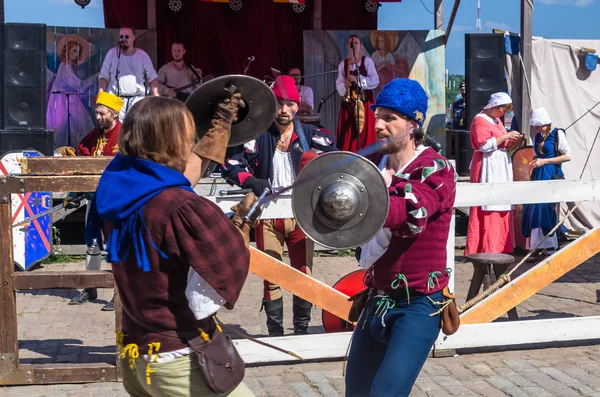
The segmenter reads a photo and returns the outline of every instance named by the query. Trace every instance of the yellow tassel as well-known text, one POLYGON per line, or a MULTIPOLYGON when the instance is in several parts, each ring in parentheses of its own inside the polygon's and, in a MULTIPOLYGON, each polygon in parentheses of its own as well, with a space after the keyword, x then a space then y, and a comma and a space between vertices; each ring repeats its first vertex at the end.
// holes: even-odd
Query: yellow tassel
POLYGON ((219 326, 219 321, 216 316, 217 315, 214 315, 212 316, 215 321, 216 328, 219 332, 223 332, 223 331, 220 325, 219 326))
POLYGON ((146 379, 147 385, 150 385, 151 383, 150 377, 151 373, 156 372, 156 370, 152 370, 150 367, 152 361, 157 362, 158 360, 158 350, 159 352, 161 346, 160 342, 153 342, 149 344, 148 345, 148 359, 146 367, 146 379))
POLYGON ((120 330, 117 330, 115 331, 116 335, 116 344, 119 348, 123 349, 124 345, 123 346, 124 338, 128 335, 124 333, 124 332, 120 330))
POLYGON ((137 345, 132 343, 125 346, 122 352, 121 357, 122 358, 129 356, 129 360, 130 368, 133 370, 135 367, 135 361, 139 356, 139 352, 138 347, 137 345))
POLYGON ((206 341, 210 341, 210 337, 209 336, 202 328, 198 328, 199 332, 200 332, 200 336, 206 341))

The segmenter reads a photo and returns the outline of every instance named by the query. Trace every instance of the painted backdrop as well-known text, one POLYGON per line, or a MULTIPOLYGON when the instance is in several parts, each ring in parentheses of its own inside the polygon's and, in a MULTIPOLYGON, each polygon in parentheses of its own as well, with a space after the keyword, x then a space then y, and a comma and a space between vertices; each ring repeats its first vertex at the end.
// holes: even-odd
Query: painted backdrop
MULTIPOLYGON (((55 130, 55 147, 68 145, 76 147, 82 138, 94 128, 95 122, 93 109, 98 91, 98 77, 105 54, 118 42, 119 29, 101 29, 66 27, 48 27, 46 33, 46 46, 47 58, 46 81, 47 109, 46 117, 47 129, 55 130)), ((156 40, 154 32, 142 31, 136 31, 136 39, 135 46, 147 52, 152 60, 156 69, 156 40)))
POLYGON ((443 44, 443 32, 435 30, 426 31, 304 31, 304 75, 318 75, 304 78, 304 84, 313 87, 316 112, 320 102, 332 94, 321 106, 321 124, 331 132, 335 132, 342 97, 336 91, 335 83, 339 63, 348 56, 346 45, 349 35, 357 35, 361 40, 363 47, 362 55, 370 57, 374 62, 379 74, 380 84, 375 91, 376 96, 385 84, 395 78, 406 77, 419 81, 428 95, 429 104, 425 126, 427 132, 441 144, 445 146, 445 134, 444 125, 445 109, 444 105, 445 97, 444 72, 445 62, 445 48, 443 44))

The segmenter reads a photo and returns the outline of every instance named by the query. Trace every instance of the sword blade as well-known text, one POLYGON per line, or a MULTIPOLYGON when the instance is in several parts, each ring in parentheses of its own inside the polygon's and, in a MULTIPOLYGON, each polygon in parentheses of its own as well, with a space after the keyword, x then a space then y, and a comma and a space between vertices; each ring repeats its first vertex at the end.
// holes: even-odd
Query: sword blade
MULTIPOLYGON (((66 212, 67 208, 63 204, 59 204, 45 211, 39 213, 27 218, 20 222, 13 225, 12 227, 16 227, 28 224, 32 221, 41 217, 52 214, 61 210, 63 210, 66 212)), ((78 202, 85 197, 83 196, 79 196, 72 200, 72 202, 78 202)))

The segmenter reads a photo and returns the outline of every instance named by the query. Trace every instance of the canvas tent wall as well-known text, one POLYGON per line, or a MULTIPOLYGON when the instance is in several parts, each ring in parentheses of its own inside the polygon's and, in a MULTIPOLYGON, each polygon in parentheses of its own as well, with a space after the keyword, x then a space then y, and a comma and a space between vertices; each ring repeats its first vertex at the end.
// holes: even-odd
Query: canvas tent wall
MULTIPOLYGON (((592 72, 584 66, 585 53, 582 49, 593 49, 600 54, 600 40, 553 40, 534 37, 532 44, 533 57, 532 76, 529 82, 532 109, 543 107, 547 109, 553 121, 553 125, 562 128, 568 127, 591 108, 597 105, 593 110, 583 117, 567 130, 567 136, 572 152, 571 161, 564 164, 563 168, 566 178, 571 180, 600 178, 600 142, 598 138, 600 127, 600 65, 592 72)), ((600 202, 590 201, 581 204, 574 214, 565 224, 570 229, 590 229, 600 225, 600 202)), ((518 111, 520 107, 519 88, 522 66, 518 51, 510 51, 507 44, 506 71, 509 90, 514 102, 515 116, 520 120, 518 111)), ((524 131, 530 145, 536 131, 524 131)), ((563 216, 570 204, 562 202, 561 209, 563 216)))

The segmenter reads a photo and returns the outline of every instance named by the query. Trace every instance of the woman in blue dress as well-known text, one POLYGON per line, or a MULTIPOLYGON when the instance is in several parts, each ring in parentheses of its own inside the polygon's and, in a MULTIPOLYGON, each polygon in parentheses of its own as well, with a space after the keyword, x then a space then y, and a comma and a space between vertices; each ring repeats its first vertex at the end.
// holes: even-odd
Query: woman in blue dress
MULTIPOLYGON (((530 164, 533 168, 531 176, 532 181, 564 179, 561 164, 571 160, 571 150, 568 144, 564 130, 552 127, 552 122, 545 108, 540 108, 533 111, 531 115, 531 124, 537 132, 534 141, 534 147, 535 155, 534 159, 530 164)), ((522 218, 522 235, 527 238, 526 248, 530 250, 538 247, 530 259, 539 260, 539 254, 544 256, 551 255, 558 247, 558 239, 556 231, 538 246, 544 238, 555 226, 558 222, 557 203, 544 203, 540 204, 523 205, 522 218)))

